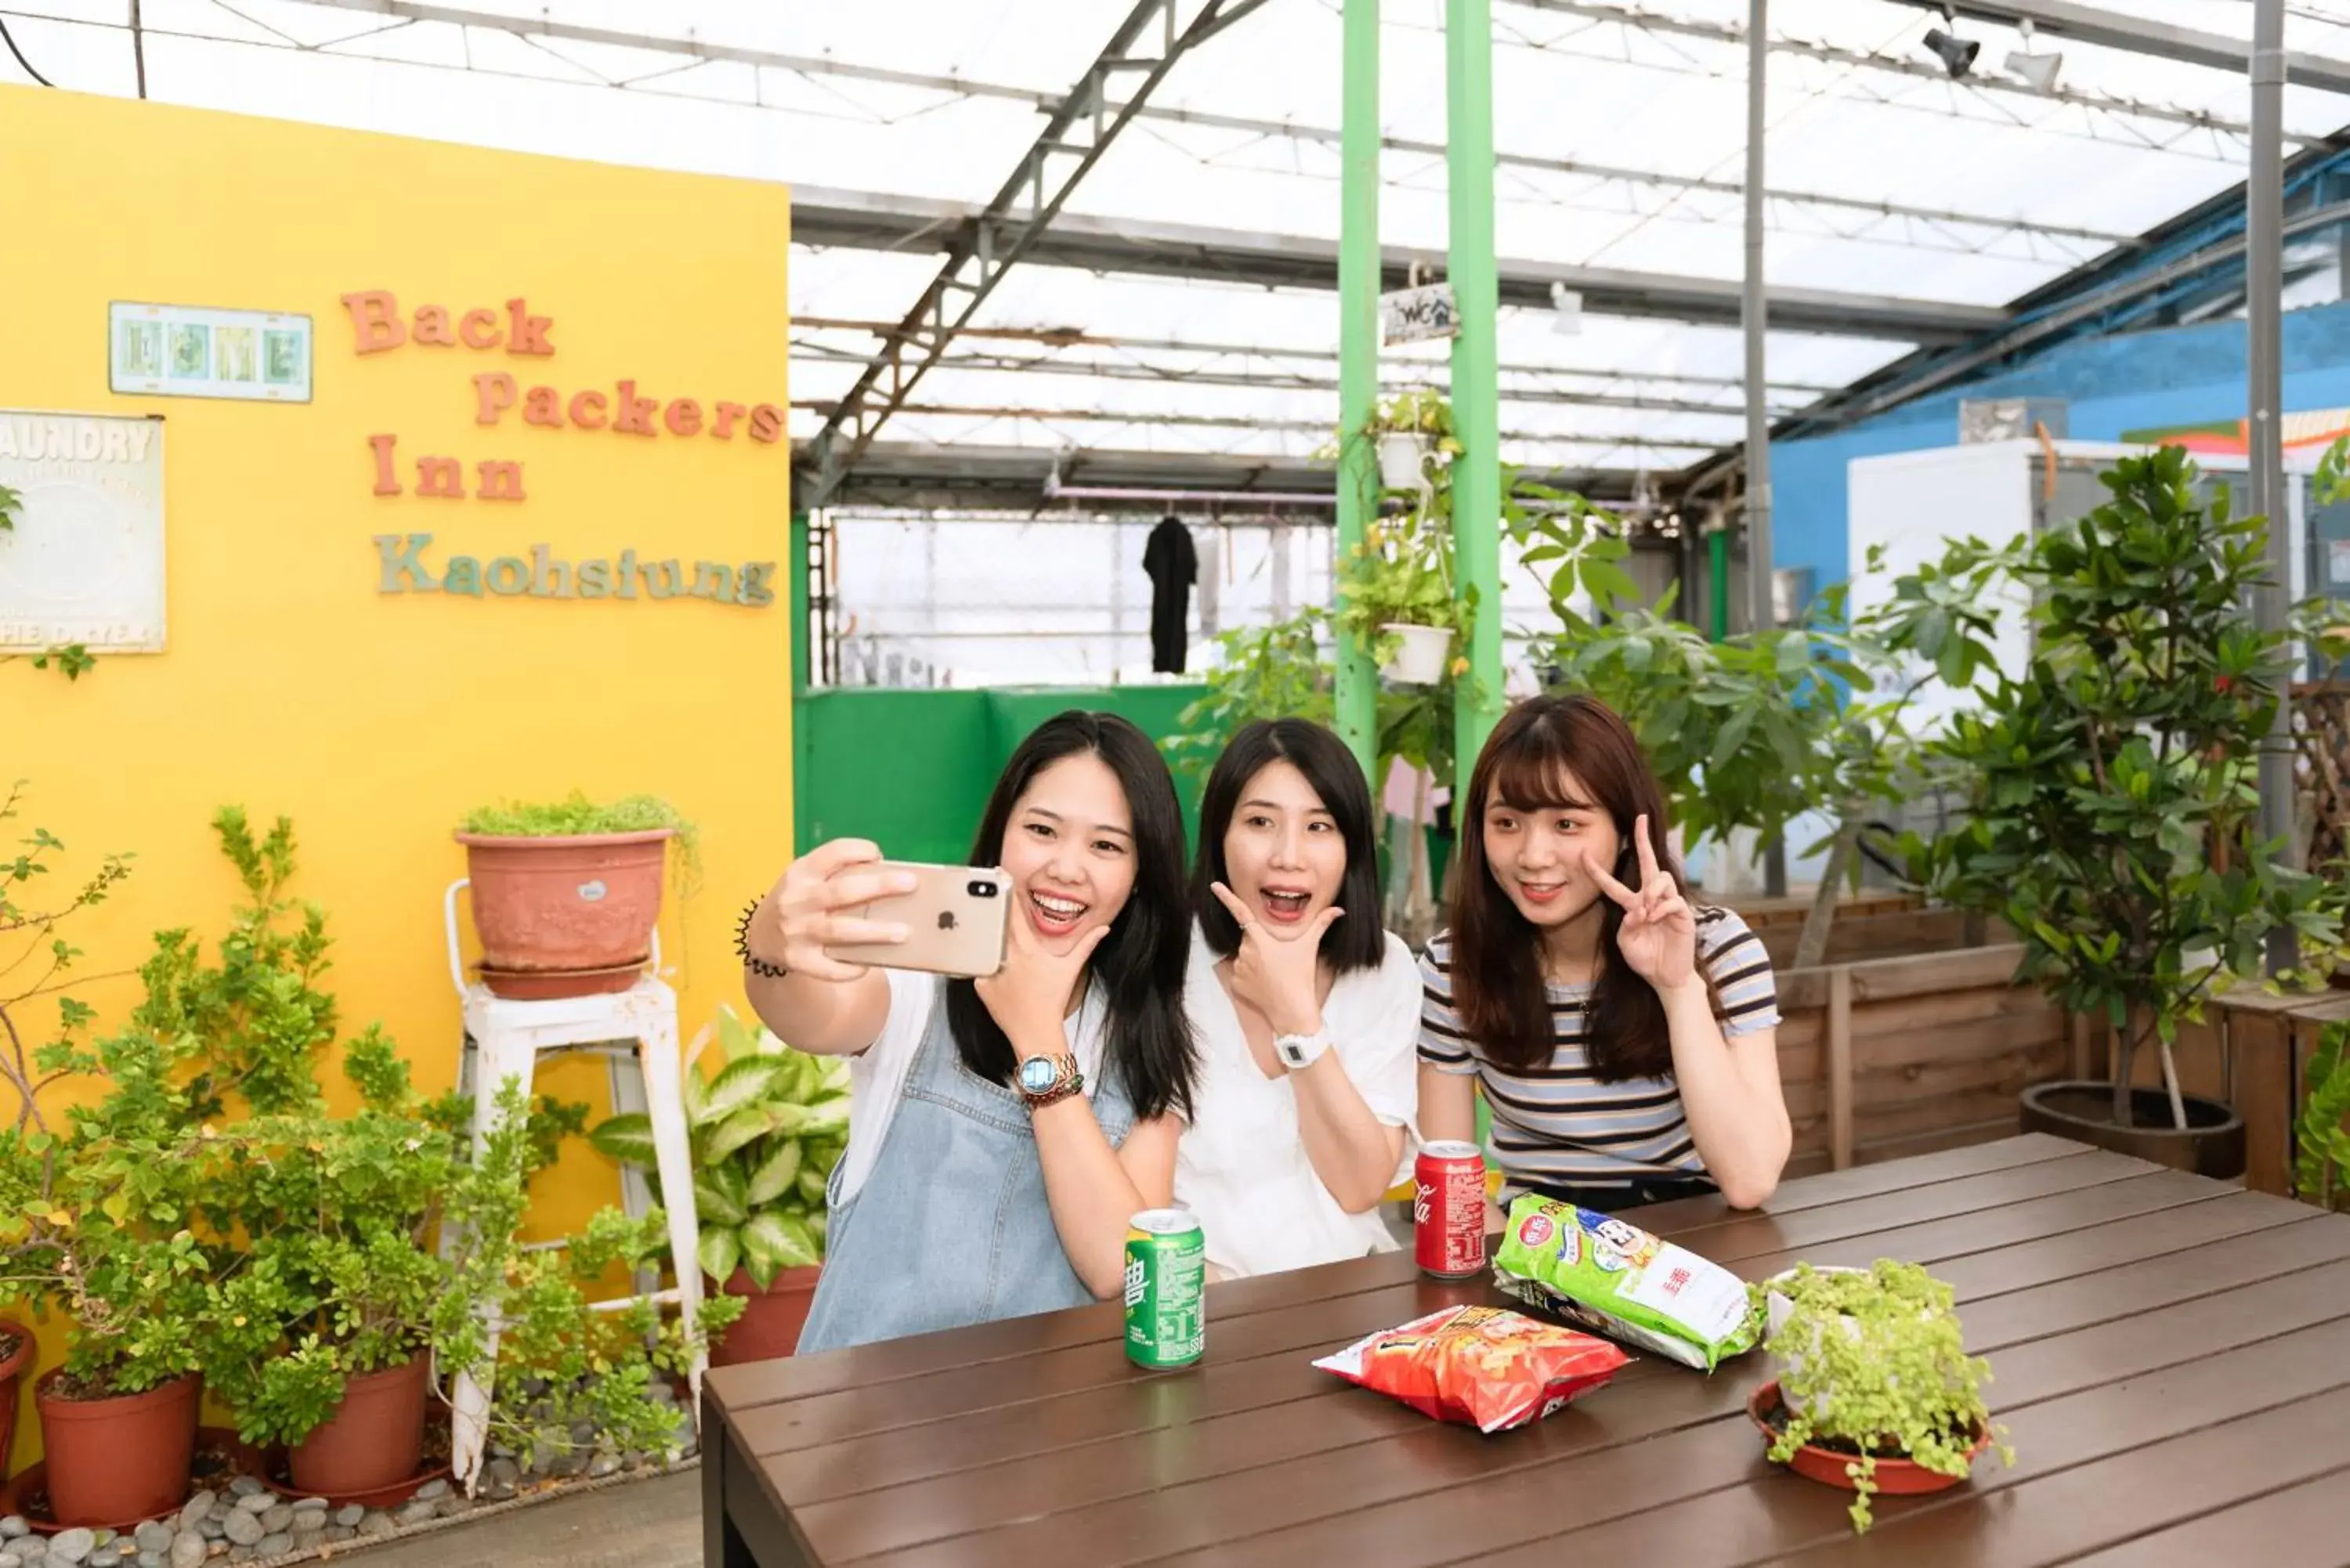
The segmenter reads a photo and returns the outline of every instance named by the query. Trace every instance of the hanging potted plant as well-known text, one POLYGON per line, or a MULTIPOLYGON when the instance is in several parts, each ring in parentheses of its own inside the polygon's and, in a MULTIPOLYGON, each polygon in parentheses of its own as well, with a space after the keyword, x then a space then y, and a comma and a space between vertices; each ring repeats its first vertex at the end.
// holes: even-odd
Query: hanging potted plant
POLYGON ((1416 510, 1396 517, 1373 520, 1340 574, 1337 626, 1360 639, 1379 662, 1382 678, 1399 684, 1434 685, 1453 672, 1451 656, 1455 635, 1468 627, 1471 609, 1455 597, 1451 530, 1426 519, 1416 510))
POLYGON ((500 996, 548 998, 627 990, 648 962, 660 907, 669 840, 680 840, 680 896, 690 893, 698 867, 693 827, 665 802, 643 794, 598 805, 576 793, 563 803, 494 806, 472 813, 455 837, 466 847, 471 901, 483 954, 480 971, 485 986, 500 996))
MULTIPOLYGON (((1987 1362, 1966 1355, 1951 1290, 1918 1266, 1880 1259, 1871 1269, 1822 1271, 1804 1266, 1753 1289, 1768 1314, 1770 1346, 1781 1366, 1781 1377, 1758 1388, 1748 1403, 1751 1417, 1765 1436, 1770 1459, 1809 1479, 1856 1493, 1850 1511, 1856 1533, 1869 1529, 1874 1495, 1929 1493, 1961 1483, 1974 1460, 1998 1439, 1980 1388, 1990 1374, 1987 1362)), ((2012 1466, 2013 1454, 2001 1443, 2002 1459, 2012 1466)))
MULTIPOLYGON (((849 1116, 848 1064, 844 1058, 816 1056, 791 1050, 766 1029, 746 1024, 726 1008, 698 1035, 688 1054, 683 1081, 700 1239, 700 1262, 714 1291, 744 1299, 743 1316, 715 1343, 712 1361, 720 1366, 792 1355, 820 1276, 827 1227, 827 1182, 846 1145, 849 1116), (697 1059, 714 1037, 724 1048, 728 1063, 713 1080, 703 1079, 697 1059)), ((610 1117, 589 1135, 597 1148, 658 1180, 650 1121, 643 1113, 610 1117)))
POLYGON ((1402 392, 1379 410, 1372 426, 1383 488, 1409 492, 1422 489, 1430 482, 1430 462, 1447 462, 1461 450, 1454 434, 1449 404, 1440 393, 1426 389, 1402 392))
POLYGON ((2171 1046, 2213 992, 2262 974, 2268 932, 2286 929, 2305 952, 2338 953, 2348 888, 2280 863, 2284 846, 2255 842, 2258 756, 2292 661, 2286 635, 2256 630, 2245 607, 2265 576, 2263 521, 2230 517, 2223 492, 2206 501, 2185 451, 2171 447, 2121 461, 2103 478, 2113 498, 2072 526, 2043 535, 2011 556, 2011 570, 2032 592, 2033 650, 2020 673, 2001 676, 1926 750, 1970 804, 1970 820, 1931 846, 1905 839, 1914 876, 1950 904, 2004 919, 2026 950, 2018 979, 2036 981, 2067 1010, 2107 1020, 2114 1034, 2108 1080, 2042 1084, 2023 1092, 2021 1124, 2224 1180, 2244 1171, 2244 1126, 2228 1106, 2182 1094, 2171 1046), (2137 1085, 2134 1068, 2147 1046, 2159 1051, 2159 1088, 2137 1085))

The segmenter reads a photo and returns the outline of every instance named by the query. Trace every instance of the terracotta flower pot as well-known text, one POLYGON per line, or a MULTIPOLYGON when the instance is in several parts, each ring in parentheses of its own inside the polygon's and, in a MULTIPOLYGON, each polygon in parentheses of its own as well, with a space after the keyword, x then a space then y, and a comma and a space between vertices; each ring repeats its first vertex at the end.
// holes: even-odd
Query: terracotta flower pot
POLYGON ((179 1509, 188 1496, 203 1380, 194 1373, 140 1394, 93 1399, 70 1399, 54 1392, 62 1370, 46 1375, 35 1387, 47 1456, 47 1485, 52 1514, 57 1525, 120 1528, 179 1509))
MULTIPOLYGON (((1952 1476, 1926 1468, 1905 1457, 1880 1456, 1875 1461, 1873 1485, 1881 1495, 1918 1495, 1948 1490, 1969 1479, 1966 1475, 1952 1476)), ((1806 1479, 1844 1490, 1857 1490, 1856 1480, 1849 1473, 1856 1455, 1806 1442, 1786 1461, 1792 1471, 1806 1479)), ((1775 1380, 1761 1386, 1748 1400, 1750 1417, 1771 1444, 1780 1438, 1783 1423, 1774 1424, 1771 1417, 1782 1410, 1781 1385, 1775 1380)), ((1991 1433, 1980 1430, 1968 1456, 1970 1462, 1991 1447, 1991 1433)))
POLYGON ((400 1366, 350 1377, 337 1412, 290 1449, 287 1459, 291 1480, 301 1491, 326 1496, 367 1493, 413 1478, 421 1459, 430 1386, 430 1358, 420 1352, 400 1366))
POLYGON ((721 1288, 727 1294, 747 1298, 744 1313, 712 1345, 710 1359, 712 1366, 728 1366, 792 1356, 807 1317, 822 1268, 819 1264, 781 1271, 764 1293, 745 1270, 739 1269, 721 1288))
MULTIPOLYGON (((466 848, 474 922, 482 945, 484 982, 499 995, 501 976, 532 976, 542 997, 548 978, 574 971, 611 971, 646 961, 660 909, 667 846, 675 831, 665 828, 622 834, 534 838, 456 834, 466 848)), ((588 978, 573 995, 608 989, 588 978)))
POLYGON ((18 1405, 17 1386, 21 1375, 32 1365, 36 1353, 36 1343, 31 1329, 11 1319, 0 1318, 0 1480, 9 1473, 9 1460, 18 1405))

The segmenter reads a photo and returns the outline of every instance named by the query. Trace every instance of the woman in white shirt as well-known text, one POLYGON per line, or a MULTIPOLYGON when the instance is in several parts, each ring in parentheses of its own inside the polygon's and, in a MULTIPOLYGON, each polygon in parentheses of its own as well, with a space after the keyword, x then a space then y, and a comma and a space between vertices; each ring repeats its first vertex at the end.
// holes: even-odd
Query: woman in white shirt
POLYGON ((1232 738, 1204 789, 1192 896, 1197 924, 1184 1000, 1198 1042, 1191 1122, 1177 1148, 1174 1197, 1201 1219, 1211 1268, 1225 1277, 1282 1271, 1392 1249, 1395 1244, 1375 1210, 1401 1170, 1415 1105, 1419 981, 1409 948, 1380 927, 1370 795, 1357 760, 1329 731, 1301 719, 1253 722, 1232 738))

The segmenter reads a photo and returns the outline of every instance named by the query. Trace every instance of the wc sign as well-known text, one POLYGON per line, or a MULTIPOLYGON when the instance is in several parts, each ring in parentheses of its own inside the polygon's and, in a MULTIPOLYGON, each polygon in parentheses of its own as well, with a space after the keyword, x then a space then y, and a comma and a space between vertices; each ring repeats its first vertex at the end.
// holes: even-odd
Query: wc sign
POLYGON ((1460 327, 1454 295, 1448 283, 1437 283, 1386 293, 1380 296, 1383 347, 1458 337, 1460 327))

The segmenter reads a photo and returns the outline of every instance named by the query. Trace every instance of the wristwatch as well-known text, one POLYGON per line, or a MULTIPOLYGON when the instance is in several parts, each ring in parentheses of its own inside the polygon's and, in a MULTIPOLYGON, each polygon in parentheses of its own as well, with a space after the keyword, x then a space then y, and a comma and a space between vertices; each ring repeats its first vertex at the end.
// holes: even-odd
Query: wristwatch
POLYGON ((1275 1036, 1274 1045, 1277 1055, 1294 1071, 1308 1066, 1330 1048, 1333 1044, 1326 1027, 1306 1034, 1282 1033, 1275 1036))
POLYGON ((1032 1113, 1082 1092, 1085 1081, 1074 1055, 1041 1055, 1024 1059, 1015 1071, 1015 1084, 1032 1113))

